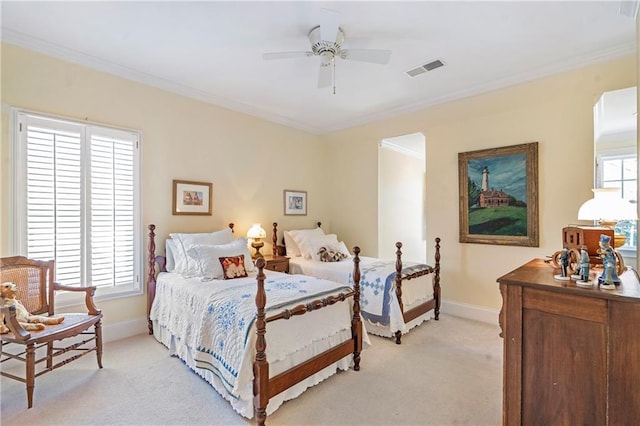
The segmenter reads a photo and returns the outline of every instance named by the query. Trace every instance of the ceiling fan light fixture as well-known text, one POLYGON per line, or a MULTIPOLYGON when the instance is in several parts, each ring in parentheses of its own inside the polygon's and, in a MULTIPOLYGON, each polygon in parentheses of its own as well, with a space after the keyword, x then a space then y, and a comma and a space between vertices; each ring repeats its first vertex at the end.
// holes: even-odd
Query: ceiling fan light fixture
POLYGON ((321 66, 330 66, 333 61, 335 57, 335 55, 330 51, 323 51, 325 52, 320 53, 321 62, 321 66))

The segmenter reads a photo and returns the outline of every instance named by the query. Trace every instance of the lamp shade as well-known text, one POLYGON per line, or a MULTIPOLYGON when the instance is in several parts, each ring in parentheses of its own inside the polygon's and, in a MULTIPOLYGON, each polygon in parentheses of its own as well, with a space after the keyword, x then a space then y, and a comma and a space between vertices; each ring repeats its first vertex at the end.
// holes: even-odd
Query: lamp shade
POLYGON ((593 188, 594 197, 581 205, 578 214, 578 220, 618 221, 623 220, 638 220, 636 206, 621 198, 620 188, 593 188))
POLYGON ((247 234, 247 238, 258 239, 266 238, 266 231, 262 228, 260 224, 253 224, 251 228, 248 230, 247 234))

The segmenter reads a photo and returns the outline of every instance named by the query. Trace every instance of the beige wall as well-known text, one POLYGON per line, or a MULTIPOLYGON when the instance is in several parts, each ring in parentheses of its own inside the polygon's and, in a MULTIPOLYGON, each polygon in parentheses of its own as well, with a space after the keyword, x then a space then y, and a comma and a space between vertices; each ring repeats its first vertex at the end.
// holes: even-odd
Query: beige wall
MULTIPOLYGON (((326 175, 326 151, 317 136, 193 100, 35 53, 4 43, 2 49, 2 217, 2 241, 0 252, 2 256, 12 255, 7 234, 11 225, 9 205, 9 169, 8 105, 84 120, 141 130, 143 134, 142 164, 143 210, 143 224, 156 223, 158 235, 163 238, 170 232, 216 229, 234 221, 239 235, 245 234, 253 222, 260 222, 268 232, 273 221, 279 221, 284 228, 309 227, 316 218, 328 217, 326 183, 317 177, 326 175), (213 216, 172 216, 172 179, 213 182, 213 216), (308 217, 283 216, 283 189, 308 190, 308 217)), ((146 315, 146 297, 101 302, 100 306, 105 314, 105 324, 135 319, 146 315)), ((331 222, 327 220, 324 226, 328 230, 331 222)), ((145 231, 143 247, 147 247, 145 231)))
POLYGON ((323 136, 330 148, 329 161, 343 185, 334 185, 330 215, 335 218, 342 218, 333 229, 350 244, 357 242, 365 253, 377 253, 377 238, 369 231, 377 227, 377 187, 376 170, 378 141, 391 136, 419 132, 426 136, 426 175, 427 195, 426 206, 428 259, 433 257, 432 241, 437 236, 442 237, 442 292, 444 300, 499 309, 501 300, 496 282, 498 277, 534 257, 546 257, 561 248, 561 228, 577 221, 577 212, 582 202, 590 198, 593 179, 593 106, 602 92, 636 85, 636 59, 632 56, 625 58, 473 97, 425 109, 421 111, 323 136), (531 248, 458 243, 458 171, 457 153, 524 143, 539 141, 539 208, 540 248, 531 248), (351 158, 360 158, 355 165, 351 158))
MULTIPOLYGON (((220 228, 233 220, 242 235, 253 222, 261 222, 265 228, 275 219, 286 229, 312 226, 315 220, 322 220, 325 230, 337 233, 350 246, 358 244, 368 256, 377 254, 377 187, 378 141, 394 135, 422 132, 427 140, 426 178, 428 195, 426 205, 428 259, 433 257, 433 238, 442 237, 442 275, 443 297, 449 301, 496 309, 501 305, 495 278, 533 257, 544 257, 559 249, 561 228, 576 221, 577 211, 582 202, 591 196, 593 141, 592 106, 603 91, 636 85, 636 59, 631 57, 564 74, 324 136, 316 136, 186 98, 11 46, 2 44, 2 169, 1 256, 12 254, 6 237, 11 223, 9 208, 9 150, 7 105, 143 131, 143 224, 155 223, 162 238, 169 232, 220 228), (458 244, 458 205, 457 152, 517 144, 539 140, 540 248, 458 244), (186 179, 213 182, 213 217, 171 216, 171 179, 186 179), (308 190, 308 217, 282 217, 282 189, 308 190)), ((139 297, 101 302, 107 325, 145 317, 147 299, 139 297)))

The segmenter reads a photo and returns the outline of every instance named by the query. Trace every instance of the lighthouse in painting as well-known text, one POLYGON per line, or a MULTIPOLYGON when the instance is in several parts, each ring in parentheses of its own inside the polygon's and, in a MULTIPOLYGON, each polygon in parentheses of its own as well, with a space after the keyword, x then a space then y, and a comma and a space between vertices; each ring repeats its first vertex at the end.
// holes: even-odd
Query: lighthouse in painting
POLYGON ((482 173, 482 183, 480 197, 479 201, 480 207, 486 208, 487 207, 500 207, 509 205, 509 199, 508 195, 502 189, 496 190, 490 189, 489 184, 489 171, 488 166, 484 166, 482 173))
POLYGON ((488 166, 484 166, 482 173, 482 184, 481 189, 483 192, 488 190, 489 188, 489 171, 488 166))

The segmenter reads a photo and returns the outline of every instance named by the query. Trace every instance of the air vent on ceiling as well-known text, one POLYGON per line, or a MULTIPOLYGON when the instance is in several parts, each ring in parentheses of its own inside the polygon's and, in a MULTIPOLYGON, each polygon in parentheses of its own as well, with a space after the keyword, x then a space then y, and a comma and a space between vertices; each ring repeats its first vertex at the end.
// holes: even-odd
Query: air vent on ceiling
POLYGON ((419 75, 438 68, 444 66, 444 62, 440 60, 436 60, 406 71, 407 75, 413 78, 419 75))

